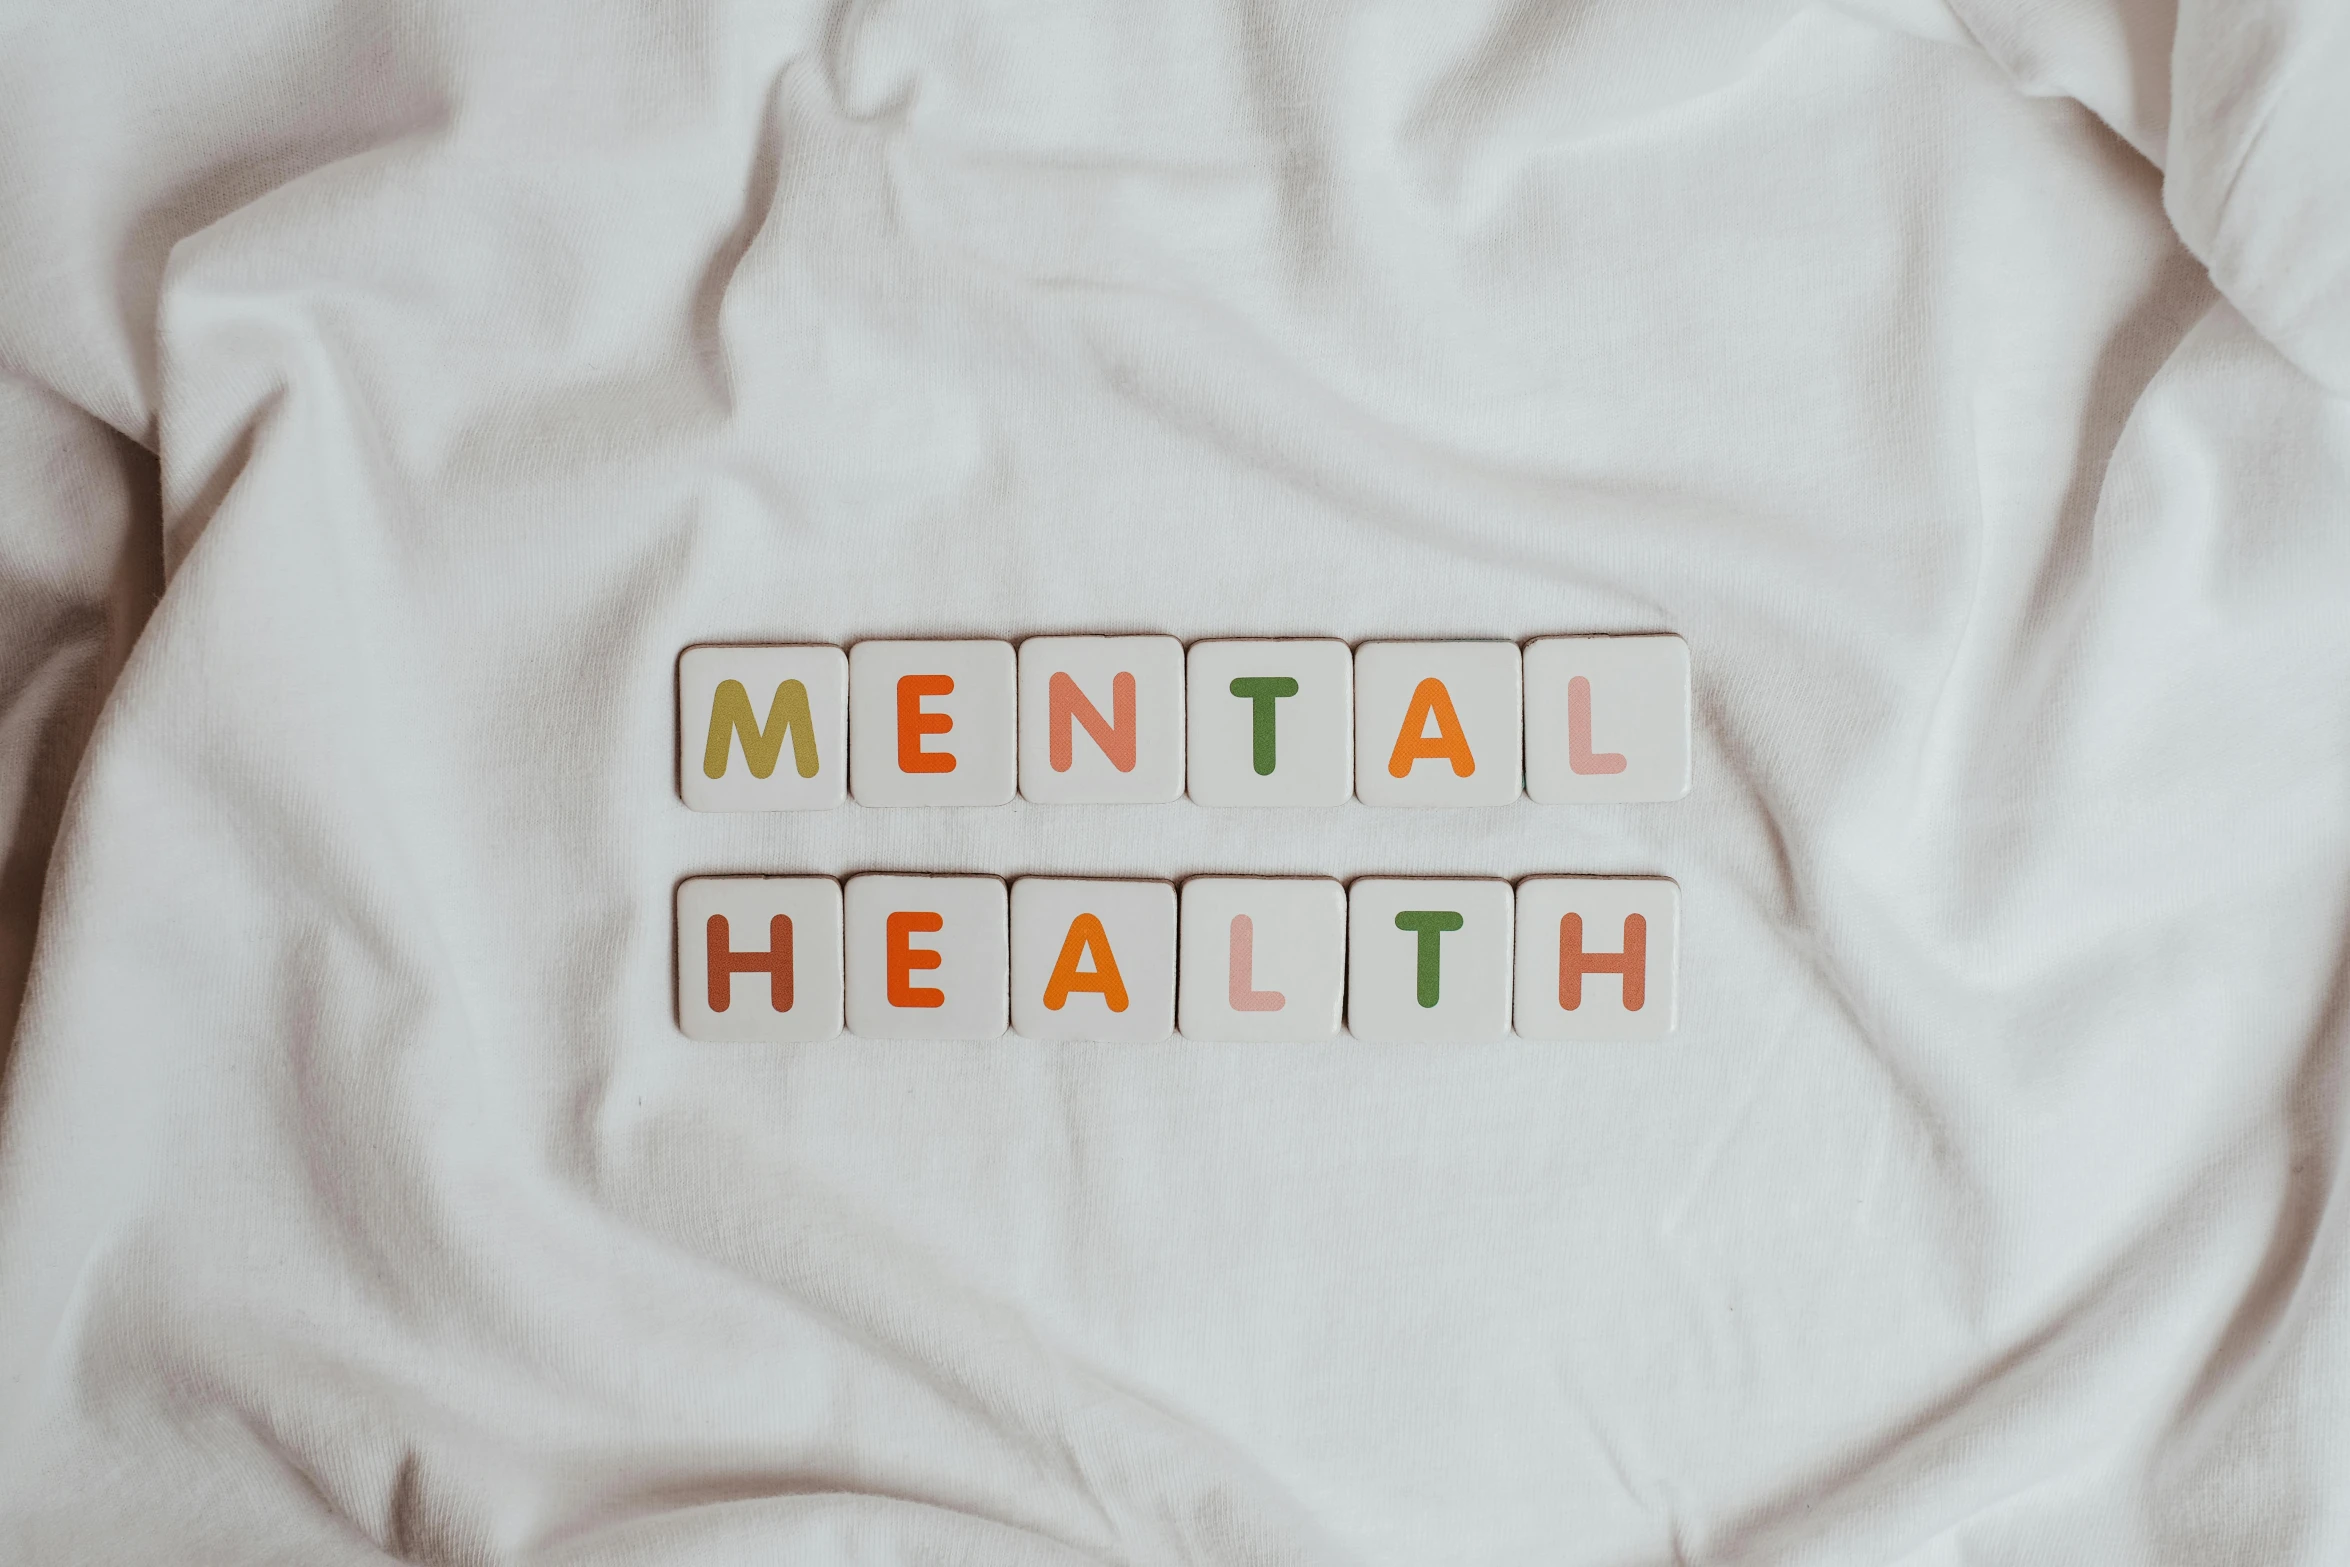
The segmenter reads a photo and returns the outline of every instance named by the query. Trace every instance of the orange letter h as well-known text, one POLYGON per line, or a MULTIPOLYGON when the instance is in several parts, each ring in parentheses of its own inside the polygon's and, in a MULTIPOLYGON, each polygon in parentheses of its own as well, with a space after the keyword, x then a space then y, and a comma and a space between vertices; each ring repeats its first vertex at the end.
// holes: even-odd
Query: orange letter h
POLYGON ((794 1000, 793 923, 789 915, 777 914, 770 921, 770 948, 766 951, 735 951, 730 948, 729 922, 724 915, 712 914, 706 924, 707 983, 710 1009, 715 1012, 728 1011, 731 999, 731 976, 737 973, 765 973, 769 976, 771 1008, 779 1013, 791 1011, 794 1000))
POLYGON ((1588 953, 1583 950, 1584 923, 1581 914, 1569 913, 1563 916, 1560 925, 1559 1004, 1563 1010, 1577 1010, 1581 1004, 1584 975, 1595 973, 1613 973, 1621 976, 1622 1002, 1625 1011, 1641 1011, 1645 997, 1646 921, 1638 912, 1624 917, 1622 951, 1616 954, 1588 953))

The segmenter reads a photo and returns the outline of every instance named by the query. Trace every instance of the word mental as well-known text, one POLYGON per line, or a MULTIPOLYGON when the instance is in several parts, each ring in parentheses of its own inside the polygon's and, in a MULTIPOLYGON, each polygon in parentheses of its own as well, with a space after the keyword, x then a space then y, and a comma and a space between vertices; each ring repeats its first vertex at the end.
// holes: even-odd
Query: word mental
POLYGON ((1507 804, 1524 794, 1540 803, 1670 801, 1690 787, 1690 655, 1677 635, 1558 636, 1530 641, 1346 642, 1319 638, 1199 641, 1187 648, 1170 636, 1034 636, 1015 646, 993 640, 863 641, 846 650, 827 645, 696 645, 678 658, 680 794, 702 812, 831 809, 852 796, 863 806, 997 806, 1019 796, 1036 803, 1146 803, 1188 798, 1204 806, 1460 806, 1507 804))
POLYGON ((1661 877, 1534 876, 1513 884, 1497 879, 1358 878, 1349 887, 1327 878, 1194 877, 1184 882, 1033 877, 866 874, 841 882, 823 876, 720 876, 685 879, 676 890, 677 1005, 680 1028, 697 1041, 815 1043, 848 1031, 865 1038, 986 1040, 1010 1031, 1032 1040, 1152 1043, 1179 1032, 1200 1041, 1306 1043, 1352 1036, 1379 1043, 1661 1039, 1675 1028, 1679 905, 1677 884, 1661 877))

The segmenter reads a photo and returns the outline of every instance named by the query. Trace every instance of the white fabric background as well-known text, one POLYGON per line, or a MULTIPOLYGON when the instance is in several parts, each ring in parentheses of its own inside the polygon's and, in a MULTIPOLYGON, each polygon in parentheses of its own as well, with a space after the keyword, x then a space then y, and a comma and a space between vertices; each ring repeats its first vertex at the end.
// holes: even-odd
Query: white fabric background
POLYGON ((1774 3, 499 5, 12 4, 0 17, 0 778, 7 997, 30 965, 0 1119, 0 1560, 31 1563, 2337 1563, 2350 1558, 2350 1256, 2342 1065, 2350 960, 2350 10, 2331 0, 1774 3), (1507 636, 1623 627, 1686 635, 1700 692, 1695 792, 1674 806, 1272 814, 1155 807, 697 817, 672 792, 672 660, 689 641, 1129 631, 1507 636), (670 888, 705 870, 1665 872, 1685 891, 1683 1027, 1662 1047, 689 1045, 669 1020, 670 888))

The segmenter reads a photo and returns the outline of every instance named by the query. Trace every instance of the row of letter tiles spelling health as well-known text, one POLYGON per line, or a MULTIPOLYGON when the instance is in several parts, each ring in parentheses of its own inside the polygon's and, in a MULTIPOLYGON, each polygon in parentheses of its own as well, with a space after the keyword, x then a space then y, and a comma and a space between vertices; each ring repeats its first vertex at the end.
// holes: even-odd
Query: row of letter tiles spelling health
POLYGON ((1017 648, 1004 641, 871 641, 839 647, 707 645, 685 649, 678 664, 680 794, 697 811, 831 809, 852 794, 864 806, 999 806, 1018 793, 1034 803, 1154 803, 1188 796, 1207 806, 1335 806, 1354 796, 1372 806, 1506 805, 1524 792, 1541 803, 1664 801, 1686 794, 1690 775, 1690 664, 1685 642, 1673 635, 1566 636, 1532 641, 1368 642, 1353 650, 1337 639, 1202 640, 1186 650, 1172 636, 1030 637, 1017 648))
POLYGON ((992 1039, 1009 1029, 1029 1039, 1151 1043, 1179 1030, 1191 1040, 1270 1043, 1332 1041, 1343 1024, 1358 1039, 1383 1043, 1483 1043, 1516 1035, 1535 1040, 1654 1040, 1675 1027, 1679 889, 1666 877, 1531 876, 1514 886, 1499 879, 1359 878, 1348 887, 1328 878, 1191 877, 1178 888, 1165 881, 1024 877, 1007 886, 995 876, 869 874, 842 883, 820 876, 688 878, 677 889, 677 993, 679 1026, 694 1040, 771 1043, 822 1042, 843 1030, 874 1039, 992 1039))

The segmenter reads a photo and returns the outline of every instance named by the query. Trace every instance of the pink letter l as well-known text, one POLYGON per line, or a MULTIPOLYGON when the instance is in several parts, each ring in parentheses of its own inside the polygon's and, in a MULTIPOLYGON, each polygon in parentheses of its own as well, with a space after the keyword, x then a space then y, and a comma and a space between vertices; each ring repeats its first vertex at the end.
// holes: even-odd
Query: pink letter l
POLYGON ((1568 723, 1569 759, 1572 772, 1581 775, 1605 775, 1623 772, 1627 766, 1626 758, 1620 753, 1594 753, 1592 742, 1591 687, 1587 677, 1577 675, 1570 680, 1568 688, 1568 723))
POLYGON ((1229 1004, 1233 1010, 1241 1012, 1266 1012, 1282 1010, 1285 1005, 1285 996, 1279 991, 1253 989, 1253 922, 1248 915, 1235 915, 1230 923, 1229 1004))

